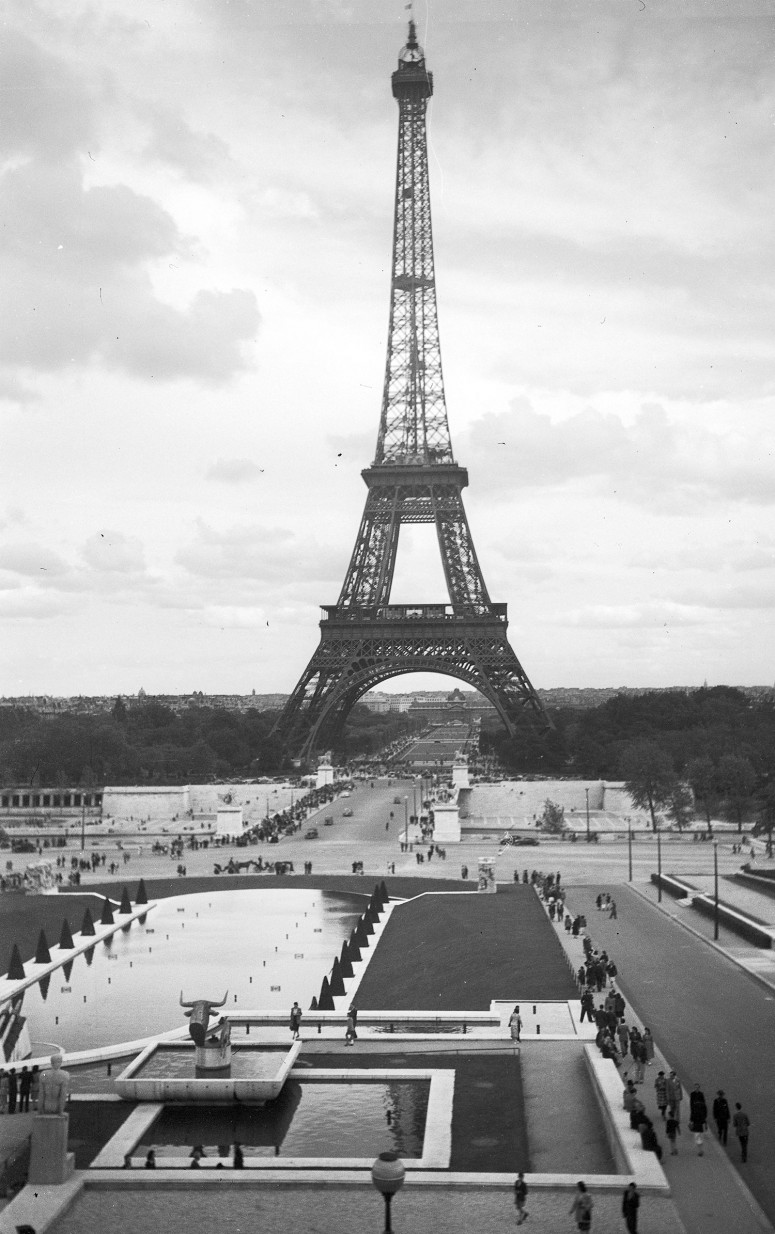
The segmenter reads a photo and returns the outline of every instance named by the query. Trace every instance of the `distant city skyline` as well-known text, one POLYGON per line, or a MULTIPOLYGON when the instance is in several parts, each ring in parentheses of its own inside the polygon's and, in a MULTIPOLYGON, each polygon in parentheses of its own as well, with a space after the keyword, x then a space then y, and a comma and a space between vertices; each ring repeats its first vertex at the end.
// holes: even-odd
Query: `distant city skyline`
MULTIPOLYGON (((404 4, 299 0, 291 13, 268 1, 150 0, 141 12, 127 0, 73 0, 57 8, 11 0, 4 23, 2 117, 4 211, 0 394, 4 470, 0 509, 0 696, 148 694, 290 692, 318 642, 319 605, 336 603, 366 495, 359 473, 374 457, 385 359, 397 113, 389 82, 407 32, 404 4)), ((764 0, 636 5, 541 0, 417 3, 413 11, 436 88, 428 122, 441 344, 453 450, 471 477, 465 505, 491 598, 509 603, 509 638, 535 688, 755 684, 775 678, 775 338, 772 331, 775 265, 772 213, 775 28, 764 0)), ((393 601, 434 603, 447 595, 430 527, 402 531, 393 601)), ((436 677, 386 684, 390 691, 440 687, 436 677)))

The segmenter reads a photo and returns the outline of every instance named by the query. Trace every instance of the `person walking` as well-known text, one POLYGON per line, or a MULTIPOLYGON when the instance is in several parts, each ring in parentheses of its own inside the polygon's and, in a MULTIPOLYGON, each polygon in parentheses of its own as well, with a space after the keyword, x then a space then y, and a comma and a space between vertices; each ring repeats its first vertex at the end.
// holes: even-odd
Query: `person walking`
POLYGON ((528 1194, 528 1187, 525 1181, 523 1172, 519 1172, 514 1185, 514 1199, 517 1215, 516 1224, 521 1225, 528 1216, 528 1212, 525 1206, 528 1194))
POLYGON ((654 1084, 657 1107, 663 1120, 666 1118, 666 1110, 668 1103, 668 1083, 663 1070, 660 1070, 657 1075, 654 1084))
POLYGON ((646 1061, 646 1065, 650 1066, 653 1061, 655 1050, 653 1037, 649 1027, 644 1027, 643 1042, 645 1050, 646 1061))
POLYGON ((593 1201, 587 1190, 586 1184, 580 1180, 577 1184, 577 1191, 569 1213, 576 1218, 577 1228, 581 1231, 589 1231, 591 1227, 591 1222, 593 1206, 593 1201))
POLYGON ((636 1184, 633 1180, 628 1185, 623 1194, 622 1207, 622 1213, 624 1217, 628 1234, 637 1234, 638 1211, 640 1204, 640 1196, 638 1192, 636 1184))
POLYGON ((646 1048, 642 1038, 639 1036, 631 1043, 631 1051, 635 1067, 635 1083, 640 1084, 644 1082, 646 1054, 646 1048))
POLYGON ((676 1119, 680 1128, 680 1118, 681 1102, 683 1098, 683 1089, 679 1078, 674 1070, 671 1070, 668 1080, 668 1114, 676 1119))
POLYGON ((690 1129, 694 1134, 698 1155, 702 1156, 704 1152, 704 1135, 707 1125, 707 1104, 699 1085, 695 1084, 690 1095, 690 1129))
POLYGON ((735 1102, 735 1112, 732 1119, 734 1129, 740 1143, 742 1163, 747 1161, 748 1145, 750 1126, 750 1121, 748 1116, 742 1109, 741 1103, 735 1102))
POLYGON ((678 1134, 680 1134, 680 1126, 676 1117, 672 1114, 668 1114, 665 1126, 665 1132, 670 1145, 670 1155, 677 1155, 678 1151, 676 1142, 678 1134))
POLYGON ((616 1034, 618 1039, 620 1052, 623 1060, 628 1053, 629 1043, 629 1036, 628 1027, 623 1019, 619 1021, 616 1030, 616 1034))
POLYGON ((302 1018, 302 1011, 297 1001, 293 1003, 290 1013, 289 1023, 293 1040, 300 1040, 300 1026, 302 1018))
POLYGON ((720 1143, 726 1145, 728 1138, 728 1130, 731 1114, 728 1102, 723 1090, 718 1090, 713 1102, 712 1110, 713 1118, 715 1122, 720 1143))
POLYGON ((347 1016, 345 1038, 345 1046, 352 1046, 357 1037, 352 1007, 350 1009, 347 1016))

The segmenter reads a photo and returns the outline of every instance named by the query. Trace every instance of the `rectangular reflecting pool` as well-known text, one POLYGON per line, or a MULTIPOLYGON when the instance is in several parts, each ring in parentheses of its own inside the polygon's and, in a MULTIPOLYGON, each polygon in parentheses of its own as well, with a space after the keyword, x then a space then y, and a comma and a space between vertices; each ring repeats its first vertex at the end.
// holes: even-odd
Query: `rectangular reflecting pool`
POLYGON ((277 1099, 259 1108, 243 1107, 174 1106, 165 1108, 133 1150, 135 1159, 154 1148, 158 1159, 177 1159, 186 1167, 194 1146, 202 1146, 207 1157, 228 1158, 232 1142, 240 1142, 247 1162, 252 1157, 311 1158, 373 1158, 390 1148, 406 1158, 422 1157, 430 1086, 428 1079, 385 1081, 302 1080, 288 1079, 277 1099))

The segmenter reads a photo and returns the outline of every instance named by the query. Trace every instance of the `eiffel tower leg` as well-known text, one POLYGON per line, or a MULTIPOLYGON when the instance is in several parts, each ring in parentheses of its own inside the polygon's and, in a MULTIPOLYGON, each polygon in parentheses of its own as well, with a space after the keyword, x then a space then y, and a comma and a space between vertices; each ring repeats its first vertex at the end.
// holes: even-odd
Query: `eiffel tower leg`
POLYGON ((334 617, 321 623, 321 642, 290 699, 275 731, 307 761, 317 749, 339 738, 353 704, 366 692, 387 679, 409 672, 434 672, 456 677, 473 687, 491 702, 510 735, 514 737, 526 711, 547 727, 551 726, 541 703, 507 639, 505 621, 489 616, 460 619, 430 618, 354 620, 334 617))

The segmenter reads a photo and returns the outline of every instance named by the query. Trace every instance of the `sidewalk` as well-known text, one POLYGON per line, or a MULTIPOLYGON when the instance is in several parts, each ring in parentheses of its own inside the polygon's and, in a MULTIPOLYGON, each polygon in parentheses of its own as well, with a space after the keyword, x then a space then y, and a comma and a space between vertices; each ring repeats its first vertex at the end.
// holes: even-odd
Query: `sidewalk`
MULTIPOLYGON (((713 939, 714 928, 712 919, 704 916, 688 907, 681 901, 663 891, 661 904, 658 900, 658 890, 652 883, 634 886, 630 888, 660 911, 678 922, 689 932, 714 947, 755 978, 767 984, 775 993, 775 950, 768 950, 747 942, 737 934, 720 924, 718 942, 713 939)), ((731 903, 739 903, 726 893, 728 884, 724 884, 723 897, 731 903)), ((757 896, 758 916, 764 916, 757 892, 751 892, 750 895, 757 896)), ((753 901, 746 903, 746 910, 754 914, 756 910, 753 901)), ((700 879, 694 879, 695 884, 699 888, 700 879)), ((741 899, 739 906, 745 908, 741 899)))
MULTIPOLYGON (((671 1187, 673 1201, 688 1234, 774 1234, 772 1225, 730 1160, 710 1131, 705 1135, 704 1156, 699 1157, 688 1129, 688 1092, 682 1117, 682 1134, 678 1142, 678 1156, 671 1156, 663 1132, 660 1138, 664 1151, 662 1165, 671 1187)), ((669 1073, 670 1065, 657 1048, 653 1062, 647 1069, 644 1084, 639 1087, 639 1094, 659 1136, 663 1124, 656 1105, 653 1081, 660 1068, 669 1073)), ((595 926, 597 917, 607 921, 603 914, 598 914, 595 904, 596 889, 584 887, 568 889, 568 904, 572 912, 585 913, 588 923, 587 932, 596 946, 595 926)), ((581 937, 575 939, 555 925, 560 941, 577 969, 583 961, 584 955, 581 937)), ((662 906, 672 918, 682 911, 671 898, 663 895, 662 906)), ((629 1005, 625 1016, 627 1023, 640 1023, 629 1005)), ((626 1058, 619 1070, 622 1074, 628 1070, 626 1058)), ((622 888, 612 888, 613 895, 618 899, 622 888)), ((714 1094, 705 1093, 709 1106, 714 1094)), ((630 889, 643 896, 642 887, 630 889)), ((724 931, 737 944, 740 940, 724 931)), ((699 932, 696 937, 704 943, 705 939, 699 932)), ((617 963, 619 958, 609 951, 617 963)), ((681 1077, 686 1091, 689 1087, 681 1077)), ((706 924, 695 914, 697 921, 706 924)))

